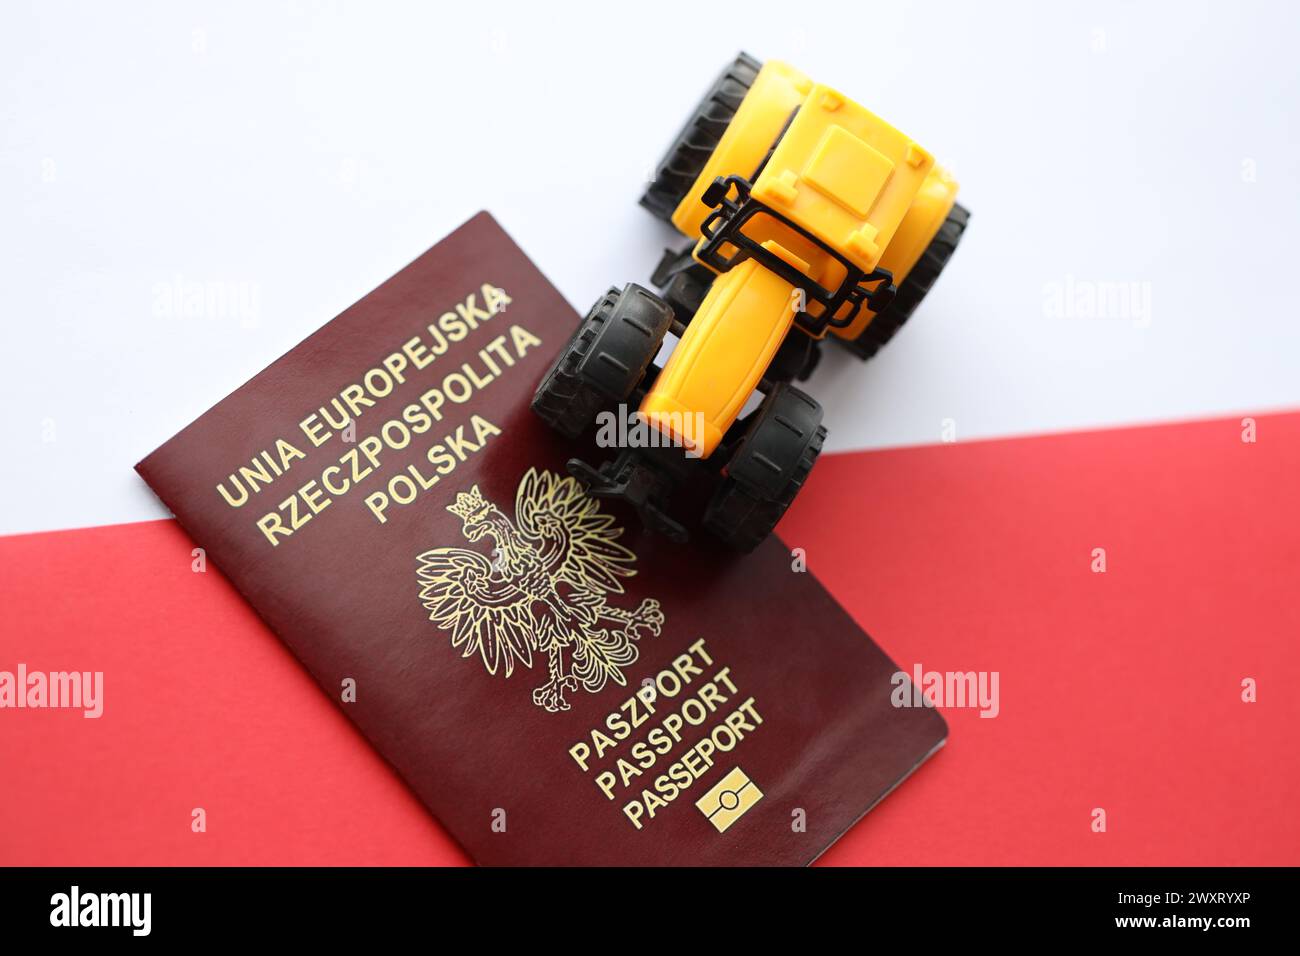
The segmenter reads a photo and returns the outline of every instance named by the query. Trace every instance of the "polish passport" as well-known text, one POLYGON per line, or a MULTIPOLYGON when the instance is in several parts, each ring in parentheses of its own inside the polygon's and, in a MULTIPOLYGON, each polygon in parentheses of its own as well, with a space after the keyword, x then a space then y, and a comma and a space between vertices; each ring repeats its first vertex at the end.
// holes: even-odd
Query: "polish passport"
POLYGON ((588 498, 565 470, 566 459, 605 451, 561 439, 529 411, 532 393, 579 317, 489 214, 480 213, 192 423, 136 467, 206 554, 473 858, 485 865, 789 865, 810 863, 944 742, 947 727, 933 708, 894 707, 899 670, 775 537, 745 556, 729 553, 699 532, 684 546, 646 533, 623 505, 588 498))

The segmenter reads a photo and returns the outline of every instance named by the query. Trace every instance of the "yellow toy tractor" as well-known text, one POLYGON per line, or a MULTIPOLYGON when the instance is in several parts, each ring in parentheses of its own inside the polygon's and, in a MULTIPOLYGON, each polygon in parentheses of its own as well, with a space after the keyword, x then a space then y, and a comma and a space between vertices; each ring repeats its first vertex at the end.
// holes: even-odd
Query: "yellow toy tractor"
POLYGON ((682 542, 688 533, 667 511, 668 499, 695 472, 710 471, 719 476, 703 518, 704 527, 736 549, 751 550, 772 531, 808 476, 825 438, 821 405, 790 382, 809 377, 827 337, 866 360, 891 338, 928 292, 960 240, 969 215, 955 200, 957 184, 921 146, 858 104, 781 62, 762 64, 743 52, 719 77, 672 144, 640 204, 693 240, 684 250, 667 250, 652 278, 660 296, 636 284, 611 288, 588 313, 539 386, 531 407, 552 427, 574 439, 596 423, 598 444, 620 448, 616 457, 597 468, 572 458, 567 467, 595 496, 621 498, 635 507, 646 527, 682 542), (661 368, 655 364, 670 333, 679 340, 661 368))

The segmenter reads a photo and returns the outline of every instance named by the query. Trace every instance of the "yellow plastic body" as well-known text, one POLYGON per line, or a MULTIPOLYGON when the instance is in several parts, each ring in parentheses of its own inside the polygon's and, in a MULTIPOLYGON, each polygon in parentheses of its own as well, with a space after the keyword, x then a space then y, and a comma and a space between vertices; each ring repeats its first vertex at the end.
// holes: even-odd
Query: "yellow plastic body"
POLYGON ((653 423, 679 440, 696 442, 694 449, 702 458, 711 455, 753 391, 792 326, 796 306, 788 283, 750 258, 715 280, 683 337, 639 409, 653 423), (689 422, 690 435, 678 434, 680 422, 689 422), (703 427, 695 426, 698 415, 703 427))
MULTIPOLYGON (((880 259, 879 266, 889 270, 896 284, 901 284, 935 236, 954 205, 958 184, 945 169, 935 164, 930 170, 880 259)), ((863 332, 874 316, 865 306, 852 324, 840 329, 832 329, 830 333, 852 340, 863 332)))
POLYGON ((717 177, 736 174, 751 177, 795 109, 801 105, 813 86, 811 79, 788 65, 769 61, 762 68, 696 181, 672 216, 673 225, 689 238, 699 238, 702 222, 712 210, 701 202, 704 191, 717 177))
MULTIPOLYGON (((688 237, 699 237, 702 223, 712 210, 701 201, 702 193, 717 178, 736 174, 750 179, 771 149, 772 153, 753 184, 751 196, 812 234, 860 269, 889 268, 897 284, 906 276, 942 224, 954 202, 957 185, 915 141, 837 91, 815 82, 785 63, 765 63, 697 180, 673 214, 672 223, 688 237)), ((719 276, 640 407, 641 414, 670 435, 681 421, 702 419, 702 432, 690 436, 702 457, 710 456, 759 383, 790 329, 801 305, 816 317, 821 305, 806 300, 793 285, 750 258, 719 276)), ((745 234, 828 289, 839 286, 845 268, 818 245, 771 216, 757 215, 744 226, 745 234)), ((850 326, 832 332, 850 338, 859 334, 873 318, 865 306, 850 326)))

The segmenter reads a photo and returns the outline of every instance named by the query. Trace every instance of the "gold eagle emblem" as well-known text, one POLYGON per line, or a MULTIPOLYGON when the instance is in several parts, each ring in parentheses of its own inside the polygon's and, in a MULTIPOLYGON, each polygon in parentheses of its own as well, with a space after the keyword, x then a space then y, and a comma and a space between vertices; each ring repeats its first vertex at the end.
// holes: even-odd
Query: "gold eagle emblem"
POLYGON ((471 543, 487 538, 494 542, 490 555, 462 548, 437 548, 417 556, 421 600, 433 624, 450 633, 452 645, 466 658, 478 655, 491 675, 503 669, 508 679, 517 665, 532 668, 534 653, 547 655, 548 680, 533 692, 533 702, 551 712, 570 709, 564 691, 597 693, 610 681, 625 686, 623 671, 640 655, 636 642, 645 634, 658 636, 665 620, 658 601, 647 598, 631 611, 608 604, 607 597, 624 592, 621 579, 635 575, 635 554, 617 541, 624 531, 574 479, 530 468, 517 487, 513 521, 473 486, 446 509, 461 519, 463 535, 471 543))

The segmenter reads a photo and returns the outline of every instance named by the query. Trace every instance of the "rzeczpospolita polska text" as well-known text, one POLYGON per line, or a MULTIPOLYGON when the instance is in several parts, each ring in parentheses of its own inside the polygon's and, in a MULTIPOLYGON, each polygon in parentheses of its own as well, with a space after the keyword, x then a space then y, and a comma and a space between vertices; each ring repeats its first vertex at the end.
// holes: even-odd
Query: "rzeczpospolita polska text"
POLYGON ((256 525, 268 545, 274 547, 298 533, 343 497, 357 496, 379 524, 386 523, 391 509, 413 502, 502 434, 500 426, 483 416, 467 412, 470 400, 503 377, 514 373, 543 342, 526 327, 501 321, 511 300, 505 289, 485 282, 480 289, 427 323, 421 331, 395 347, 338 392, 310 410, 301 410, 296 430, 273 441, 217 483, 216 491, 230 508, 255 507, 256 525), (409 393, 411 401, 370 428, 380 403, 398 392, 409 393), (423 446, 423 452, 402 468, 390 467, 391 460, 410 458, 409 448, 423 446), (314 458, 325 462, 318 470, 308 466, 314 458))

